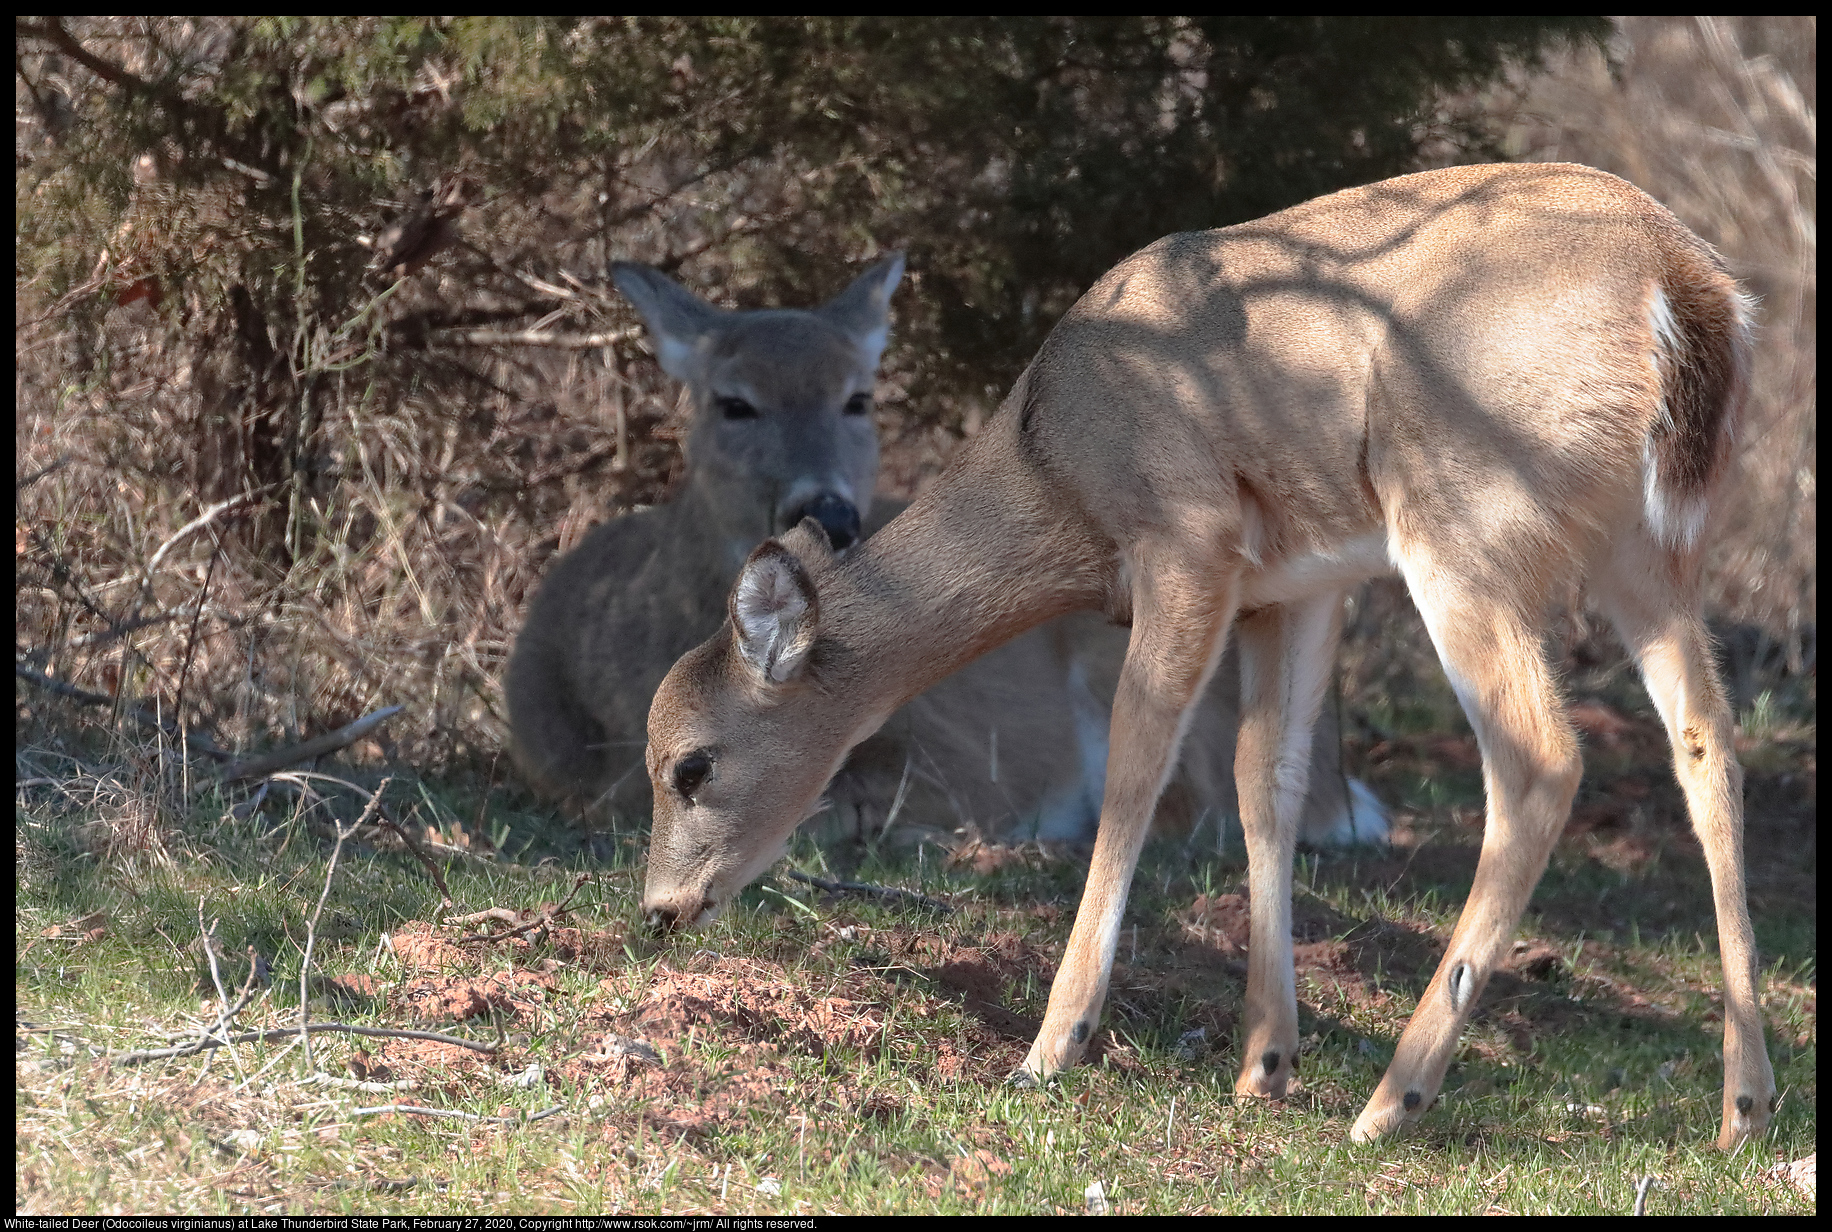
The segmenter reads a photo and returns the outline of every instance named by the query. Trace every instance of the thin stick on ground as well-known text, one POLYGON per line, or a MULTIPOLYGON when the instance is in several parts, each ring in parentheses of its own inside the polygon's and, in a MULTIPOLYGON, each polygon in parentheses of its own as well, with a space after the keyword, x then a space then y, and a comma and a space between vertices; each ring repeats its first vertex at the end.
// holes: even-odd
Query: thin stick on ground
POLYGON ((154 574, 166 555, 179 543, 198 530, 206 526, 223 512, 248 503, 256 498, 260 493, 251 492, 236 496, 212 505, 196 518, 181 527, 164 541, 148 561, 141 578, 143 589, 150 589, 154 574))
POLYGON ((343 845, 348 837, 363 826, 379 804, 380 796, 392 780, 391 776, 383 779, 371 795, 362 815, 352 827, 338 826, 337 838, 327 869, 321 894, 313 913, 307 922, 307 939, 300 970, 300 1014, 299 1031, 308 1069, 316 1069, 306 1028, 309 1009, 308 983, 316 939, 316 926, 326 903, 343 845))
MULTIPOLYGON (((230 761, 236 756, 191 730, 180 730, 176 724, 161 719, 146 710, 130 705, 121 705, 121 714, 177 738, 181 738, 193 749, 217 760, 230 761)), ((93 692, 51 677, 16 662, 15 673, 17 678, 83 705, 100 706, 114 706, 120 703, 120 698, 93 692)))
POLYGON ((951 904, 916 892, 893 887, 879 886, 867 883, 830 881, 790 869, 785 876, 835 894, 850 894, 908 901, 944 913, 952 913, 955 909, 951 904))
MULTIPOLYGON (((231 1021, 245 1006, 253 981, 253 964, 239 999, 232 1005, 222 982, 213 925, 205 923, 204 900, 200 895, 197 908, 200 942, 203 946, 213 984, 218 994, 218 1014, 216 1023, 207 1034, 223 1037, 231 1021)), ((239 1077, 246 1077, 239 1058, 231 1047, 229 1055, 239 1077)))
POLYGON ((407 1114, 484 1123, 519 1125, 531 1123, 562 1113, 565 1107, 554 1105, 534 1113, 516 1117, 489 1116, 403 1104, 391 1104, 351 1110, 354 1116, 380 1115, 390 1113, 407 1114))
POLYGON ((231 1043, 272 1042, 279 1040, 295 1040, 303 1033, 338 1033, 377 1038, 397 1038, 427 1040, 493 1055, 500 1049, 500 1041, 485 1043, 437 1032, 390 1028, 363 1027, 339 1022, 301 1024, 246 1032, 220 1039, 205 1037, 172 1047, 111 1054, 105 1059, 119 1065, 134 1065, 156 1060, 181 1058, 231 1043))
POLYGON ((447 920, 454 924, 477 924, 491 919, 515 925, 511 929, 498 934, 482 933, 469 934, 458 939, 458 944, 477 942, 503 942, 549 926, 565 911, 579 891, 591 878, 589 874, 580 874, 564 899, 541 910, 531 919, 524 920, 521 914, 505 908, 492 908, 447 920))
POLYGON ((396 705, 382 708, 333 731, 289 747, 236 762, 223 770, 221 777, 226 782, 262 776, 296 763, 340 749, 362 738, 381 724, 404 710, 403 706, 396 705))

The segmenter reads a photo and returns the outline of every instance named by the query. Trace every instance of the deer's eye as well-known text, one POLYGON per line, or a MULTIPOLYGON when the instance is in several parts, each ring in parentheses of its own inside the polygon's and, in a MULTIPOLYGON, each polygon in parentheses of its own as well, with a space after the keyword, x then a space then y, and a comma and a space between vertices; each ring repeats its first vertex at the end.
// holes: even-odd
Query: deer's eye
POLYGON ((672 787, 681 798, 691 804, 695 793, 710 773, 713 765, 713 758, 705 750, 697 750, 684 757, 675 765, 672 776, 672 787))
POLYGON ((870 394, 864 393, 856 393, 847 402, 844 409, 844 414, 859 416, 869 414, 872 408, 872 399, 870 394))
POLYGON ((755 419, 760 415, 756 408, 741 398, 731 397, 718 397, 714 404, 725 420, 734 420, 755 419))

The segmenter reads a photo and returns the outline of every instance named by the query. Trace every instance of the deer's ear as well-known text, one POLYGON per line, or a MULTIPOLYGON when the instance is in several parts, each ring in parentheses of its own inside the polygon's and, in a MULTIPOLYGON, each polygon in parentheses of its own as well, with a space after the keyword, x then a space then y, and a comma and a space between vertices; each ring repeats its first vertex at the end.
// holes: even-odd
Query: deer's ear
POLYGON ((616 262, 609 268, 614 284, 645 320, 659 364, 671 376, 685 383, 697 377, 700 341, 716 327, 725 312, 710 305, 655 268, 637 263, 616 262))
POLYGON ((739 655, 764 683, 784 683, 799 676, 805 669, 817 635, 819 606, 811 578, 798 558, 777 540, 767 540, 751 553, 730 595, 729 612, 739 655))
POLYGON ((903 252, 891 252, 870 267, 837 296, 817 310, 851 336, 875 368, 888 342, 890 298, 903 273, 905 260, 903 252))

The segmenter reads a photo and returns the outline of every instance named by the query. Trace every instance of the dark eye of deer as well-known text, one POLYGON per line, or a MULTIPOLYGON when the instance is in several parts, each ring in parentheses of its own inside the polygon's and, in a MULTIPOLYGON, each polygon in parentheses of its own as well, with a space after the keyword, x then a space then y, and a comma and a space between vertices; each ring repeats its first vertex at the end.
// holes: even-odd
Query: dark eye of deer
POLYGON ((709 774, 713 764, 712 758, 704 751, 695 751, 680 760, 674 768, 672 779, 673 786, 678 795, 692 804, 694 794, 709 774))
POLYGON ((866 415, 872 410, 872 400, 870 395, 865 393, 859 393, 852 396, 845 405, 845 413, 849 415, 866 415))
POLYGON ((756 419, 759 414, 756 408, 741 398, 731 397, 721 397, 716 400, 716 406, 725 420, 737 420, 756 419))

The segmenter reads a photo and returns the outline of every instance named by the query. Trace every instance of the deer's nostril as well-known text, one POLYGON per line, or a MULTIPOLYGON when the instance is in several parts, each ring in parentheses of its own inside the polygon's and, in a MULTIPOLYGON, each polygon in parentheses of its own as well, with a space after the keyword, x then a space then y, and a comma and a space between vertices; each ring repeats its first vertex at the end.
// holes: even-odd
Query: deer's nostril
POLYGON ((646 921, 653 933, 659 936, 690 929, 698 919, 714 908, 715 902, 709 897, 704 897, 695 905, 687 909, 678 904, 661 904, 648 909, 645 914, 646 921))
POLYGON ((786 520, 787 527, 794 527, 804 518, 813 518, 820 523, 835 551, 842 551, 851 546, 860 538, 861 521, 858 509, 850 501, 831 493, 824 493, 811 499, 792 512, 786 520))

